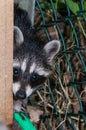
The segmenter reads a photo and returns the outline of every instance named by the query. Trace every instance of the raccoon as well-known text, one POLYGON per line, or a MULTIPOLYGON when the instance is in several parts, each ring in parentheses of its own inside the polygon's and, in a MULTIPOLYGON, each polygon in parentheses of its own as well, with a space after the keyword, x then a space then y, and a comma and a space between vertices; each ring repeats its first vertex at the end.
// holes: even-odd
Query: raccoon
POLYGON ((52 71, 52 61, 55 56, 59 51, 61 46, 60 41, 56 40, 49 41, 49 42, 45 44, 44 41, 41 40, 40 35, 39 37, 36 33, 36 30, 31 28, 31 23, 28 14, 28 12, 22 9, 17 6, 15 6, 14 11, 14 50, 13 55, 14 53, 13 60, 13 94, 19 99, 24 99, 28 97, 39 87, 43 84, 52 71))

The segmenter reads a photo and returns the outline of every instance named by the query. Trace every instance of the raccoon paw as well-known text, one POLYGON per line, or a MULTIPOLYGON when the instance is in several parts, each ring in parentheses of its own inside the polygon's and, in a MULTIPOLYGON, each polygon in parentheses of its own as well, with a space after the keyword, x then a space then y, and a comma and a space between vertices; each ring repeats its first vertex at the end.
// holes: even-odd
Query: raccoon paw
POLYGON ((14 104, 14 112, 21 112, 26 113, 26 108, 25 104, 24 104, 20 101, 16 101, 14 104))
POLYGON ((40 119, 40 116, 43 115, 43 111, 30 106, 27 106, 27 111, 29 114, 30 120, 34 123, 38 123, 40 119))

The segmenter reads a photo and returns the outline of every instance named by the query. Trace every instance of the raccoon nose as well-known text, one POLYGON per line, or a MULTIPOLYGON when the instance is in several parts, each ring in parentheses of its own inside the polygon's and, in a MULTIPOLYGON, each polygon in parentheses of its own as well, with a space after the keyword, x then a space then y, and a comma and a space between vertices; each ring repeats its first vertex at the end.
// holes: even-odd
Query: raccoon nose
POLYGON ((16 94, 16 97, 19 99, 25 99, 26 97, 26 93, 23 91, 19 90, 16 94))

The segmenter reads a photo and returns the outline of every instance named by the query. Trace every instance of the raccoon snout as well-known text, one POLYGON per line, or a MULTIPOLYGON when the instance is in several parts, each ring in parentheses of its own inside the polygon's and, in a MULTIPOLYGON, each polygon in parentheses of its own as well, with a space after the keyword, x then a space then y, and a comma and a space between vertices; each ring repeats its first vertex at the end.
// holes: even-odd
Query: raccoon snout
POLYGON ((17 90, 16 97, 19 99, 25 99, 26 97, 26 93, 24 91, 20 90, 18 92, 17 90))

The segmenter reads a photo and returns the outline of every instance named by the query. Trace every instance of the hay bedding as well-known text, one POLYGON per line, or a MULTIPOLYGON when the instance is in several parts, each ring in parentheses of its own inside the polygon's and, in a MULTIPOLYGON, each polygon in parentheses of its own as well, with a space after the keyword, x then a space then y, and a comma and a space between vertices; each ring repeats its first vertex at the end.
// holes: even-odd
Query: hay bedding
MULTIPOLYGON (((45 87, 44 87, 39 91, 37 91, 37 95, 36 96, 38 95, 40 101, 34 101, 38 103, 34 103, 37 104, 43 108, 43 105, 46 111, 50 112, 49 122, 53 130, 59 129, 60 125, 62 124, 64 130, 68 130, 68 129, 72 130, 71 123, 69 118, 67 118, 66 113, 67 113, 69 108, 70 108, 70 112, 73 114, 77 114, 80 110, 80 106, 77 95, 75 90, 72 86, 71 83, 72 79, 70 70, 66 60, 64 57, 64 55, 59 55, 59 56, 55 58, 55 65, 58 65, 60 73, 60 75, 62 79, 62 82, 55 69, 54 68, 53 73, 50 80, 50 88, 48 87, 48 83, 46 83, 45 87), (61 121, 59 122, 55 117, 56 112, 54 108, 56 106, 60 115, 61 121), (51 97, 50 93, 53 92, 54 97, 55 101, 55 105, 54 103, 51 98, 51 97), (67 100, 65 100, 63 94, 64 94, 67 100)), ((68 54, 68 60, 70 61, 74 75, 74 78, 76 82, 83 82, 86 78, 86 74, 84 73, 84 69, 81 62, 80 58, 78 55, 78 53, 73 53, 75 54, 68 54)), ((70 26, 67 22, 63 23, 64 22, 59 22, 60 29, 62 33, 64 40, 66 44, 66 52, 71 51, 71 52, 77 47, 76 44, 75 40, 72 34, 72 30, 70 26)), ((72 21, 76 30, 79 42, 79 46, 82 48, 86 48, 86 46, 85 42, 86 38, 83 34, 79 23, 77 20, 78 19, 75 19, 72 21)), ((82 101, 83 105, 83 109, 85 110, 86 104, 85 97, 86 99, 86 84, 78 84, 76 85, 79 92, 79 95, 82 101)), ((53 13, 52 9, 47 10, 49 9, 43 11, 45 18, 46 24, 50 24, 53 23, 54 20, 53 13)), ((54 26, 47 27, 47 29, 52 40, 53 39, 59 39, 58 31, 57 30, 55 26, 54 26)), ((84 129, 85 125, 82 120, 78 117, 73 116, 71 117, 74 121, 74 123, 76 127, 76 129, 84 129)), ((35 22, 36 20, 35 26, 38 27, 42 25, 41 16, 39 12, 38 8, 36 8, 36 15, 35 22), (37 16, 38 14, 38 18, 37 16)), ((85 63, 86 65, 86 51, 84 50, 80 50, 81 53, 85 63)), ((40 127, 41 130, 47 130, 46 123, 42 121, 40 127)), ((40 30, 39 32, 46 42, 47 40, 47 38, 43 30, 40 30)), ((83 21, 81 17, 80 19, 81 23, 83 27, 84 27, 86 26, 86 22, 83 21)), ((65 17, 59 13, 57 13, 57 17, 58 15, 59 19, 63 19, 65 17)), ((60 52, 62 53, 63 52, 64 53, 63 49, 63 45, 60 52)), ((86 33, 86 28, 83 29, 86 33)))

